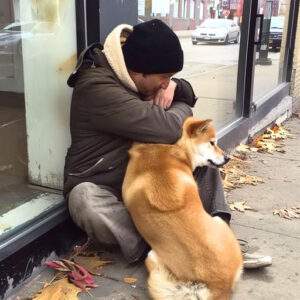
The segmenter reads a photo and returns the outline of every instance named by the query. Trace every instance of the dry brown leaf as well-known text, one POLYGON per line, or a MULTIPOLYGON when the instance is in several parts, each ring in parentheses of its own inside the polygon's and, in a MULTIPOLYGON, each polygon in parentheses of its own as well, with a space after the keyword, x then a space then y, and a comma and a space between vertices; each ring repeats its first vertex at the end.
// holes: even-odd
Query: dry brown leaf
POLYGON ((255 176, 245 175, 246 176, 240 177, 240 183, 245 184, 257 185, 257 184, 262 182, 264 181, 260 178, 255 176))
POLYGON ((221 174, 222 176, 224 189, 228 191, 229 190, 236 188, 242 185, 243 184, 247 184, 256 185, 261 182, 263 182, 261 178, 254 176, 247 175, 245 171, 249 166, 249 162, 245 160, 240 159, 233 156, 230 156, 231 159, 228 164, 221 168, 221 174))
POLYGON ((251 210, 252 208, 248 206, 246 206, 246 201, 242 201, 240 202, 236 202, 232 203, 229 205, 231 210, 235 211, 236 210, 241 212, 245 212, 245 210, 251 210))
POLYGON ((290 132, 282 127, 282 126, 275 125, 273 128, 273 130, 269 128, 267 128, 267 133, 270 135, 271 139, 277 140, 280 139, 290 138, 292 136, 290 132))
POLYGON ((126 283, 132 284, 133 283, 137 281, 137 278, 131 277, 126 277, 122 279, 124 280, 123 281, 126 283))
POLYGON ((67 278, 63 278, 38 292, 36 296, 32 299, 35 300, 71 300, 78 299, 77 294, 82 291, 79 287, 77 287, 71 283, 68 282, 67 278))
POLYGON ((282 150, 278 150, 278 148, 281 148, 285 145, 282 141, 283 139, 291 137, 291 135, 289 131, 285 129, 281 126, 276 125, 272 128, 274 129, 267 128, 264 134, 261 135, 254 140, 253 141, 248 149, 252 152, 265 152, 272 153, 273 151, 277 151, 283 153, 286 151, 282 150))
POLYGON ((225 181, 224 179, 223 184, 224 189, 231 189, 235 187, 235 185, 231 183, 226 180, 225 181))
POLYGON ((100 256, 83 256, 79 255, 75 257, 74 258, 74 262, 78 264, 85 268, 87 271, 93 275, 100 275, 100 273, 96 271, 102 269, 103 266, 114 262, 113 260, 101 260, 100 256))
POLYGON ((262 141, 258 141, 255 145, 258 149, 258 152, 271 152, 276 150, 275 145, 273 140, 260 140, 262 141))
POLYGON ((286 208, 272 211, 274 215, 278 215, 282 218, 283 218, 291 220, 293 218, 300 219, 300 206, 292 206, 294 207, 286 208))
POLYGON ((267 128, 264 134, 256 138, 251 144, 250 149, 252 151, 273 153, 271 152, 276 151, 284 153, 286 151, 282 150, 277 150, 277 148, 282 148, 285 144, 281 141, 286 138, 290 138, 291 136, 290 132, 281 126, 276 125, 272 128, 274 129, 267 128))

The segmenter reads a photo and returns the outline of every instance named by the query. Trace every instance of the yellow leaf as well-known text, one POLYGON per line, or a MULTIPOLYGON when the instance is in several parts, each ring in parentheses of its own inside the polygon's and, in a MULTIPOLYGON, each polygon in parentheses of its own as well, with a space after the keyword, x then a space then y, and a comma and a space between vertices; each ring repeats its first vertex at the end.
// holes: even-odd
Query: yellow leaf
POLYGON ((137 281, 137 278, 130 277, 126 277, 122 280, 125 282, 130 284, 133 283, 137 281))
POLYGON ((246 184, 257 185, 257 183, 262 182, 263 182, 261 178, 255 176, 245 175, 244 177, 240 177, 240 183, 246 184))
POLYGON ((71 300, 78 299, 77 294, 82 291, 80 288, 70 283, 69 283, 67 278, 64 278, 60 280, 39 291, 35 297, 34 296, 33 300, 71 300))
POLYGON ((271 132, 271 137, 276 140, 278 139, 282 139, 289 138, 292 136, 289 131, 288 131, 281 126, 279 126, 275 125, 275 126, 271 132))
POLYGON ((272 140, 267 140, 269 141, 263 140, 260 141, 256 143, 256 147, 258 147, 260 152, 265 151, 270 152, 275 150, 275 148, 274 141, 272 140))
POLYGON ((244 144, 240 144, 240 145, 235 148, 235 149, 237 152, 244 153, 249 152, 249 148, 248 146, 244 144))
POLYGON ((246 204, 246 201, 243 201, 239 202, 235 202, 229 205, 231 210, 235 211, 233 210, 235 210, 243 212, 245 212, 245 210, 251 210, 252 208, 248 206, 244 205, 246 204))
POLYGON ((100 256, 83 256, 77 255, 79 256, 74 257, 74 261, 78 264, 85 268, 87 271, 93 275, 100 275, 100 273, 95 270, 101 270, 103 266, 107 264, 113 263, 115 261, 109 260, 101 260, 100 256))

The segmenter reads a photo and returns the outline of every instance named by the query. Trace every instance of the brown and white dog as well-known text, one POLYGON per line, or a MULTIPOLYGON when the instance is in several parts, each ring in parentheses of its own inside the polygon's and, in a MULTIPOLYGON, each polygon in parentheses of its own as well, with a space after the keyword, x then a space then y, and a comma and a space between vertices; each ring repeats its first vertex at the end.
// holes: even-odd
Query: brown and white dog
POLYGON ((146 260, 146 265, 149 272, 148 287, 150 295, 153 299, 160 300, 192 299, 215 300, 223 300, 230 299, 234 287, 242 272, 242 257, 239 244, 229 226, 220 217, 211 217, 204 209, 199 196, 197 184, 193 177, 193 170, 198 166, 220 167, 229 160, 224 153, 216 144, 216 132, 210 124, 210 119, 201 121, 190 116, 184 123, 182 136, 175 145, 157 144, 145 144, 135 143, 129 152, 130 158, 123 185, 123 199, 139 232, 152 248, 146 260))

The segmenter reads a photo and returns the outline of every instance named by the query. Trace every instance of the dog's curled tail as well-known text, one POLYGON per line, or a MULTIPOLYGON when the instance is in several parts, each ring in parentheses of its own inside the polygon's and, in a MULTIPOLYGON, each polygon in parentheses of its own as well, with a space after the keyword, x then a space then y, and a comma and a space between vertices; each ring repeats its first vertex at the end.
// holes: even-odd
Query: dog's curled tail
POLYGON ((207 300, 211 299, 211 294, 206 285, 202 283, 184 282, 180 282, 162 265, 158 261, 156 255, 154 251, 150 251, 146 260, 146 265, 150 274, 148 280, 148 290, 150 295, 152 299, 157 300, 207 300))

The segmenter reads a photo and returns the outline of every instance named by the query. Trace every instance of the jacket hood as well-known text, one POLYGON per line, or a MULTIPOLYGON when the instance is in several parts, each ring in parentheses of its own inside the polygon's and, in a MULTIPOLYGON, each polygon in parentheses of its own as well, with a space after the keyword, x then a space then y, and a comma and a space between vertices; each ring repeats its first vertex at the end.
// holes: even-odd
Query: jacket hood
POLYGON ((89 62, 91 66, 93 63, 94 65, 94 58, 92 52, 92 51, 94 48, 98 48, 100 51, 104 48, 103 47, 100 43, 93 43, 83 50, 78 58, 76 66, 74 71, 72 72, 67 81, 68 86, 73 87, 76 81, 78 73, 78 71, 84 62, 89 62))
POLYGON ((133 29, 132 25, 122 24, 114 29, 107 37, 104 44, 104 48, 103 52, 111 67, 118 77, 123 84, 127 87, 135 92, 138 92, 137 88, 135 84, 132 80, 128 72, 126 67, 122 50, 122 46, 125 42, 128 36, 129 36, 133 29))
POLYGON ((97 48, 98 50, 103 52, 109 65, 117 76, 124 86, 137 93, 138 90, 135 84, 131 78, 128 72, 126 67, 122 50, 122 46, 131 32, 132 32, 132 26, 125 24, 121 24, 114 29, 107 37, 104 44, 104 48, 100 43, 94 43, 90 45, 82 51, 78 59, 75 69, 69 77, 67 83, 70 87, 74 87, 77 77, 78 71, 83 64, 87 63, 90 65, 95 65, 94 49, 97 48))

